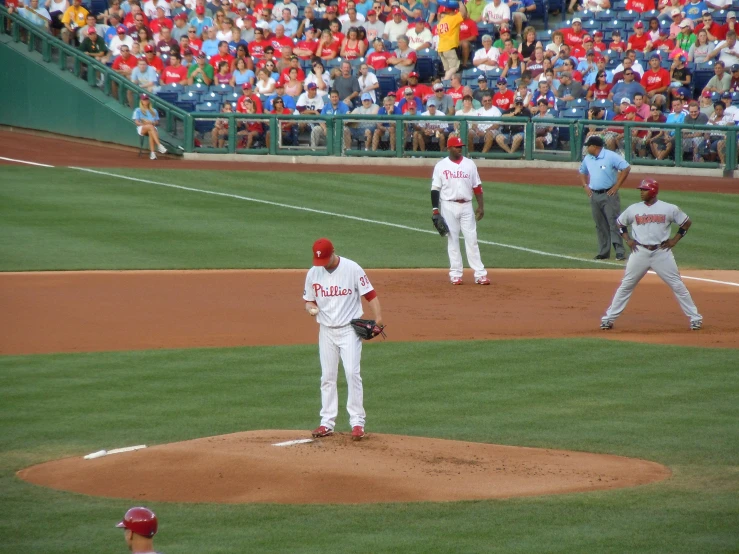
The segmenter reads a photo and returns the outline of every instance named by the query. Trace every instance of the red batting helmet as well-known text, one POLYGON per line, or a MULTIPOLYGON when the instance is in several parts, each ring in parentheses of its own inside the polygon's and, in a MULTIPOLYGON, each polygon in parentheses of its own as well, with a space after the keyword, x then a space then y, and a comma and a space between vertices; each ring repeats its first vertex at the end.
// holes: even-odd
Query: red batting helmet
POLYGON ((645 190, 650 192, 652 197, 657 195, 659 191, 659 184, 656 180, 649 178, 642 180, 640 184, 637 189, 641 190, 645 190))
POLYGON ((156 533, 158 528, 158 521, 156 515, 150 509, 143 507, 133 507, 127 511, 122 521, 117 524, 116 527, 128 529, 137 534, 151 539, 156 533))

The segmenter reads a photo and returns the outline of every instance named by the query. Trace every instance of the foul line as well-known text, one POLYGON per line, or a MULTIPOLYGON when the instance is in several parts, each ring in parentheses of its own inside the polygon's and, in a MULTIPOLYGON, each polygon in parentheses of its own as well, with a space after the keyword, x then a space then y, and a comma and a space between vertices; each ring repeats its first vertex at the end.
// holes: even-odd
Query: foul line
MULTIPOLYGON (((68 166, 72 169, 142 183, 194 192, 235 199, 267 205, 341 218, 417 232, 436 235, 436 231, 426 230, 400 224, 364 218, 276 202, 233 194, 213 191, 154 181, 85 168, 68 166)), ((539 255, 581 262, 613 266, 621 266, 621 264, 599 260, 586 259, 577 257, 553 253, 512 245, 477 239, 479 243, 526 252, 539 255)), ((717 284, 739 287, 739 283, 703 278, 682 275, 682 278, 692 280, 717 284)), ((53 166, 31 162, 25 162, 21 160, 10 160, 46 167, 53 167, 53 166)), ((648 273, 655 274, 652 270, 648 273)))
POLYGON ((4 157, 0 157, 0 160, 8 161, 18 163, 36 166, 51 168, 55 166, 39 163, 22 160, 15 159, 4 157))

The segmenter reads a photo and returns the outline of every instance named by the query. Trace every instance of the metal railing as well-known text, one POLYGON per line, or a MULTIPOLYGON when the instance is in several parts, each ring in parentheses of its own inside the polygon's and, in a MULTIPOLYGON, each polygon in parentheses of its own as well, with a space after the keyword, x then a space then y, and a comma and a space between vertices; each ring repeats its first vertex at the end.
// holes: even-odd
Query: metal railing
POLYGON ((57 38, 44 29, 35 25, 15 14, 9 14, 5 6, 0 6, 0 34, 11 35, 13 42, 26 44, 29 52, 38 52, 45 63, 51 64, 85 82, 91 87, 96 88, 122 106, 133 111, 138 104, 139 96, 144 93, 149 94, 153 106, 159 111, 162 123, 159 131, 168 133, 171 142, 180 147, 185 136, 187 127, 192 125, 192 119, 189 113, 160 99, 155 95, 135 84, 106 65, 57 38))

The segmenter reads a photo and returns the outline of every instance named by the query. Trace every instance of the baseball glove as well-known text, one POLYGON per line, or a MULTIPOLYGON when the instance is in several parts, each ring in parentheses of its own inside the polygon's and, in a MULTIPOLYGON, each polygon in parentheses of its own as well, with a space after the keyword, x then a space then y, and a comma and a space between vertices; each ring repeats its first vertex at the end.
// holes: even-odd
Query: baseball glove
POLYGON ((376 320, 358 319, 352 319, 350 322, 355 332, 361 339, 370 340, 379 335, 381 335, 386 339, 386 335, 384 331, 384 326, 377 325, 376 320))
POLYGON ((433 224, 436 229, 442 237, 449 235, 449 230, 445 220, 440 214, 432 214, 432 220, 433 224))

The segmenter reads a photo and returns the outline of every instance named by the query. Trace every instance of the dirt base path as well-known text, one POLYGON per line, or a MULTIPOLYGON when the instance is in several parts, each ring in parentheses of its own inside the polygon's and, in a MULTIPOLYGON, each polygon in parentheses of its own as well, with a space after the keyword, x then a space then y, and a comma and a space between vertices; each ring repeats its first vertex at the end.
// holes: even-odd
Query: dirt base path
MULTIPOLYGON (((299 164, 270 164, 258 163, 184 160, 178 157, 164 156, 153 162, 145 155, 139 158, 135 152, 107 146, 75 142, 63 138, 17 132, 0 131, 0 151, 3 157, 63 167, 73 166, 88 167, 203 170, 246 171, 273 171, 278 167, 281 172, 376 174, 391 175, 397 177, 431 177, 432 167, 406 167, 394 165, 389 158, 387 165, 375 166, 363 165, 360 158, 355 165, 312 165, 304 162, 299 164)), ((545 185, 572 186, 579 183, 575 170, 545 169, 480 168, 479 172, 483 181, 545 185)), ((739 193, 739 185, 732 179, 678 175, 659 175, 659 182, 665 190, 702 192, 739 193)), ((633 176, 626 182, 625 187, 635 187, 641 177, 633 176)), ((0 159, 0 165, 8 163, 0 159)))
POLYGON ((247 432, 198 439, 88 460, 78 457, 44 463, 17 472, 20 478, 39 485, 83 494, 155 502, 285 503, 290 504, 398 502, 472 500, 567 493, 630 487, 666 479, 671 475, 668 468, 653 462, 616 456, 391 435, 372 434, 360 442, 352 442, 345 433, 307 443, 279 447, 273 444, 310 437, 305 431, 269 431, 247 432))
MULTIPOLYGON (((304 311, 301 299, 305 270, 228 270, 224 271, 157 271, 0 273, 0 354, 22 354, 175 348, 295 344, 316 344, 318 327, 304 311)), ((465 275, 466 285, 451 287, 444 269, 427 270, 373 270, 368 272, 381 298, 390 341, 423 341, 549 337, 591 337, 709 347, 739 347, 739 288, 698 281, 685 281, 706 322, 703 331, 692 333, 670 289, 656 275, 647 275, 637 288, 628 307, 611 332, 599 331, 599 321, 622 277, 622 271, 598 270, 491 270, 492 287, 473 286, 472 274, 465 275)), ((691 275, 739 282, 739 272, 700 272, 691 275)))

